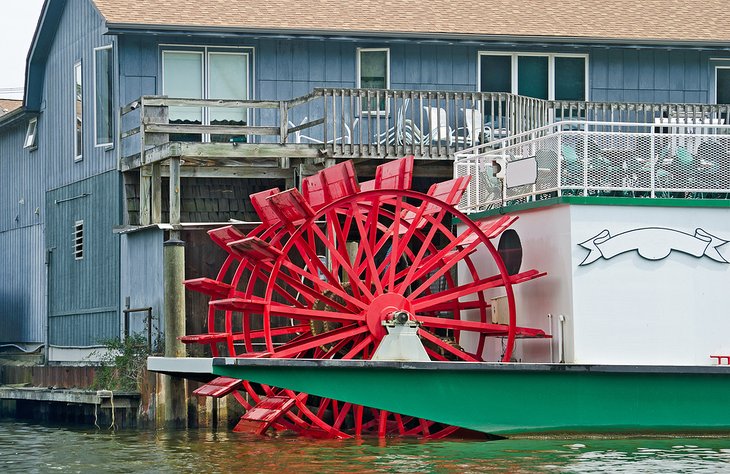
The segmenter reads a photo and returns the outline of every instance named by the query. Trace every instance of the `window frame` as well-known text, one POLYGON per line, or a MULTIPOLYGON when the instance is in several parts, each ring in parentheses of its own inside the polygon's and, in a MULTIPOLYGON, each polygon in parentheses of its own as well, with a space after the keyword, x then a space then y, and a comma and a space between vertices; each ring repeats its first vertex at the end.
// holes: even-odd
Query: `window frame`
POLYGON ((113 44, 102 46, 93 49, 93 75, 94 119, 94 143, 96 147, 112 148, 115 143, 114 137, 115 133, 114 102, 114 86, 115 70, 114 49, 113 44), (109 112, 110 142, 102 143, 98 143, 98 122, 99 116, 97 80, 98 79, 97 60, 97 52, 109 49, 109 73, 110 77, 109 90, 110 99, 111 103, 109 112))
POLYGON ((83 139, 84 135, 83 131, 84 115, 83 111, 84 105, 83 94, 84 96, 83 75, 83 61, 79 60, 74 63, 73 74, 73 100, 72 104, 73 116, 73 137, 74 161, 78 162, 83 160, 83 139), (77 86, 80 86, 81 91, 80 98, 77 98, 77 86), (77 122, 80 118, 81 125, 77 127, 77 122), (77 103, 80 102, 80 111, 77 103), (80 133, 80 139, 78 135, 80 133))
POLYGON ((714 83, 712 89, 712 103, 719 104, 718 99, 718 73, 720 69, 725 70, 730 70, 730 63, 721 64, 713 64, 713 79, 714 83))
MULTIPOLYGON (((179 53, 196 54, 201 56, 201 94, 204 101, 209 96, 209 53, 225 53, 243 55, 246 60, 246 90, 247 100, 255 100, 256 56, 256 48, 252 46, 215 46, 180 44, 159 44, 158 49, 160 62, 159 67, 159 90, 165 96, 165 61, 164 57, 166 53, 179 53)), ((255 126, 255 114, 252 114, 252 109, 248 107, 246 119, 249 126, 255 126)), ((209 124, 208 107, 202 107, 201 120, 203 124, 209 124)), ((210 135, 206 134, 201 137, 203 143, 210 142, 210 135)))
MULTIPOLYGON (((379 47, 377 48, 356 48, 356 89, 362 89, 361 62, 363 52, 386 52, 386 66, 385 89, 391 89, 391 62, 390 47, 379 47)), ((389 113, 389 101, 385 100, 385 106, 383 110, 363 110, 362 103, 362 99, 359 99, 359 105, 360 109, 359 113, 362 115, 372 115, 376 116, 381 115, 387 116, 389 113)))
POLYGON ((74 261, 84 260, 84 219, 74 221, 73 243, 72 247, 73 251, 74 261))
POLYGON ((476 85, 479 92, 492 92, 490 91, 481 91, 481 83, 482 75, 481 60, 482 56, 511 56, 511 94, 518 94, 519 76, 518 58, 521 56, 544 57, 548 58, 548 100, 565 100, 563 99, 555 99, 555 58, 582 58, 585 62, 584 77, 585 79, 584 102, 590 101, 589 53, 563 53, 553 52, 549 53, 520 51, 511 52, 507 51, 479 51, 477 61, 477 81, 476 85))
POLYGON ((34 117, 29 119, 23 146, 24 149, 28 149, 29 151, 33 151, 37 149, 38 125, 38 118, 34 117), (31 142, 29 144, 29 138, 31 138, 31 142))

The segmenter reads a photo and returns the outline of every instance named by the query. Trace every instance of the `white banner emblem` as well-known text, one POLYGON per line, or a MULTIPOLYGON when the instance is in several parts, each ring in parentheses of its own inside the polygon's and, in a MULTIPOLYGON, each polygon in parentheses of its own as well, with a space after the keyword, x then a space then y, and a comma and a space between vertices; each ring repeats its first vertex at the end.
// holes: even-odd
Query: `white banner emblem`
POLYGON ((590 264, 601 258, 610 259, 620 254, 636 250, 641 257, 652 261, 664 259, 674 250, 700 258, 704 256, 721 263, 729 263, 720 253, 717 248, 729 242, 712 235, 698 227, 693 235, 676 230, 665 228, 642 228, 631 230, 611 236, 609 230, 604 230, 595 236, 579 244, 590 252, 579 266, 590 264))

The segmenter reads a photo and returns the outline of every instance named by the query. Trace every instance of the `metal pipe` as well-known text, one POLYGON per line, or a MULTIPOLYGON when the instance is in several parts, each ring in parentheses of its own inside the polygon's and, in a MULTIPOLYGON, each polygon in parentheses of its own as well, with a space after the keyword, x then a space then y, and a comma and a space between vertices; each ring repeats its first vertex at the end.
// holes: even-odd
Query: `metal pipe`
POLYGON ((152 307, 143 307, 141 308, 129 308, 122 311, 124 315, 124 333, 125 339, 129 336, 130 316, 131 313, 135 313, 142 312, 146 313, 147 338, 148 348, 151 352, 152 348, 152 307))
POLYGON ((558 316, 559 322, 558 330, 559 350, 559 363, 565 363, 564 344, 564 330, 565 316, 562 314, 558 316))

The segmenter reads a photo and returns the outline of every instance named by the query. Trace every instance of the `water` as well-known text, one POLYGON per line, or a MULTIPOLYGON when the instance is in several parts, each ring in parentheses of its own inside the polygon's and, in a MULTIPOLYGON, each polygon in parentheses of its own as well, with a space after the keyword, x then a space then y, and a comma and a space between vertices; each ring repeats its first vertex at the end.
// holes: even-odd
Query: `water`
POLYGON ((466 473, 499 472, 522 473, 544 472, 591 473, 595 472, 702 473, 730 472, 730 438, 714 438, 526 439, 491 441, 435 441, 421 442, 413 440, 318 441, 295 438, 268 439, 226 432, 192 431, 117 431, 42 426, 13 422, 0 422, 0 472, 108 472, 112 473, 145 472, 274 472, 287 474, 340 472, 437 473, 466 473))

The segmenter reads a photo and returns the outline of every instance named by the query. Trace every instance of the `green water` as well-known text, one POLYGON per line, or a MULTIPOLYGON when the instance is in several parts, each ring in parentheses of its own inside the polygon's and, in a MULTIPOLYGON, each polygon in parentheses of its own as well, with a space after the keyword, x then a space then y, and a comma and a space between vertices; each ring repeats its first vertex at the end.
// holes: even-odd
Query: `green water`
POLYGON ((225 432, 191 431, 117 431, 42 426, 13 422, 0 422, 0 472, 120 472, 274 472, 286 474, 339 472, 450 473, 508 472, 512 473, 555 472, 585 473, 602 472, 647 472, 656 473, 705 472, 709 473, 730 472, 730 438, 648 438, 594 439, 576 438, 554 439, 526 439, 491 441, 405 441, 399 440, 319 441, 296 438, 270 439, 225 432))

